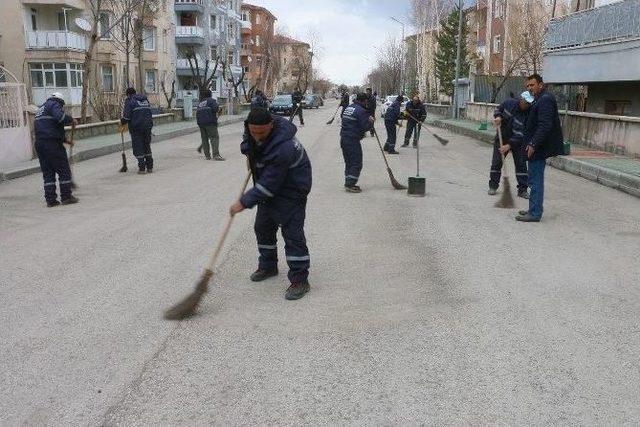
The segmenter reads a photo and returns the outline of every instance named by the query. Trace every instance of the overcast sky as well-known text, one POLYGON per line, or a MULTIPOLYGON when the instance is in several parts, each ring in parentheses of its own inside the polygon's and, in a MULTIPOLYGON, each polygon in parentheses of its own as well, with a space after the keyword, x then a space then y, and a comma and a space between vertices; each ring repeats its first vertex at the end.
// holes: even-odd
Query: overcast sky
MULTIPOLYGON (((276 26, 286 27, 290 36, 303 41, 309 28, 316 28, 320 34, 323 50, 319 64, 323 75, 336 83, 343 83, 351 85, 362 83, 368 71, 373 68, 376 55, 375 46, 379 46, 390 33, 400 38, 401 26, 388 17, 393 16, 406 22, 409 10, 410 0, 254 0, 246 2, 268 8, 278 19, 276 26)), ((410 34, 408 22, 405 31, 410 34)))

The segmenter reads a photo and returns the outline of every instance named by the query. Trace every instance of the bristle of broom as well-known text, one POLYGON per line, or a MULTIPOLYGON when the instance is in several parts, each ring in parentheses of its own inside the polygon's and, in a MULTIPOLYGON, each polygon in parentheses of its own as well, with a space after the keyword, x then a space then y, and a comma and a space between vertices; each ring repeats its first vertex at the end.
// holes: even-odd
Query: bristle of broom
POLYGON ((500 208, 514 208, 515 204, 511 191, 509 179, 506 175, 503 179, 503 189, 502 194, 500 200, 496 202, 495 207, 500 208))
POLYGON ((395 178, 390 168, 387 168, 387 169, 392 186, 397 190, 403 190, 407 189, 407 187, 398 182, 395 178))
POLYGON ((443 145, 447 145, 449 142, 449 140, 442 137, 436 134, 433 134, 436 139, 443 145))
POLYGON ((197 283, 193 292, 176 305, 165 311, 164 318, 167 320, 181 320, 193 316, 203 296, 208 291, 208 285, 213 274, 212 270, 206 269, 197 283))
POLYGON ((336 117, 332 117, 326 124, 328 125, 332 124, 335 118, 336 117))

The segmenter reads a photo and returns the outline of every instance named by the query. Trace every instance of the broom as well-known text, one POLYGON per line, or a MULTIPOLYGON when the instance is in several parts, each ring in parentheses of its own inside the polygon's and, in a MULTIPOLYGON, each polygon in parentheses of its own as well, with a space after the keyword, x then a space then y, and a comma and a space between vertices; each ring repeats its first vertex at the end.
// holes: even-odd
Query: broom
MULTIPOLYGON (((174 306, 165 311, 164 318, 168 320, 181 320, 194 315, 197 308, 203 296, 208 290, 208 285, 213 275, 213 270, 232 224, 234 216, 229 216, 228 220, 210 260, 205 269, 201 277, 196 284, 194 291, 180 302, 174 306)), ((245 179, 240 193, 240 197, 243 195, 252 174, 249 171, 245 179)))
POLYGON ((376 130, 375 131, 375 127, 372 127, 375 136, 381 152, 386 165, 388 174, 392 185, 396 190, 403 190, 407 189, 407 187, 398 182, 395 178, 391 169, 390 168, 385 154, 381 143, 376 130))
POLYGON ((122 166, 118 172, 125 173, 128 171, 126 159, 125 149, 124 134, 124 126, 120 132, 121 136, 122 148, 122 154, 121 152, 122 158, 122 166))
POLYGON ((335 111, 334 114, 330 120, 328 120, 326 124, 329 125, 331 125, 335 119, 336 116, 339 109, 340 109, 341 105, 338 105, 338 106, 335 111))
MULTIPOLYGON (((502 160, 503 188, 502 194, 500 199, 496 202, 494 206, 498 208, 513 208, 515 205, 510 185, 509 178, 505 173, 505 155, 501 153, 502 160)), ((502 134, 500 125, 497 129, 500 147, 502 148, 503 144, 502 134)))
POLYGON ((422 125, 421 126, 425 127, 430 134, 443 145, 443 146, 448 144, 449 140, 440 136, 427 127, 424 121, 421 121, 412 116, 409 112, 405 111, 404 113, 409 117, 415 121, 420 123, 422 125))
POLYGON ((71 136, 70 141, 71 141, 69 149, 69 154, 71 174, 71 188, 75 190, 75 189, 79 188, 78 187, 74 180, 75 173, 75 162, 73 154, 73 149, 75 141, 74 140, 75 124, 72 123, 71 132, 71 136))

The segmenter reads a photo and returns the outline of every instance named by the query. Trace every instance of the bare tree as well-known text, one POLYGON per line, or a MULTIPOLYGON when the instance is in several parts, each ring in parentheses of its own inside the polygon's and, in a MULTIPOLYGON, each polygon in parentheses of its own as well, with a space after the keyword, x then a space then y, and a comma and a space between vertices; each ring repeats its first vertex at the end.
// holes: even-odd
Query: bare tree
POLYGON ((402 45, 403 41, 389 34, 384 43, 378 48, 377 57, 377 64, 375 70, 369 75, 370 85, 372 79, 377 83, 382 93, 390 94, 391 93, 399 93, 402 85, 402 69, 404 62, 404 51, 402 45))
POLYGON ((176 82, 175 77, 175 72, 169 72, 165 71, 160 81, 160 87, 163 94, 167 102, 168 109, 172 109, 172 103, 175 98, 176 94, 175 87, 176 82))

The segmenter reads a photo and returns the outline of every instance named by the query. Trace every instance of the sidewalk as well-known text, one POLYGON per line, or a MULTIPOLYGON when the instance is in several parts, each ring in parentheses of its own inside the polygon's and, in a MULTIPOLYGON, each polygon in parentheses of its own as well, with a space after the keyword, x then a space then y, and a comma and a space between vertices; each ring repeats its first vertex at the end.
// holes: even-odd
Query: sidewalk
MULTIPOLYGON (((560 156, 548 159, 548 164, 556 168, 632 195, 640 198, 640 160, 631 158, 572 144, 570 156, 560 156)), ((474 121, 461 119, 457 120, 432 116, 426 121, 431 125, 442 128, 492 144, 495 136, 495 131, 491 126, 486 130, 479 130, 479 123, 474 121)))
MULTIPOLYGON (((77 140, 74 147, 73 160, 76 162, 90 159, 122 151, 122 142, 119 134, 108 134, 77 140)), ((152 130, 152 143, 159 142, 190 134, 198 131, 198 127, 195 120, 183 121, 164 124, 154 126, 152 130)), ((40 168, 38 159, 34 159, 29 161, 24 162, 0 169, 0 181, 8 180, 17 178, 40 172, 40 168)), ((232 116, 223 116, 219 118, 219 126, 223 126, 242 122, 245 116, 235 115, 232 116)), ((131 149, 131 140, 128 131, 125 135, 125 145, 126 149, 131 149)))

